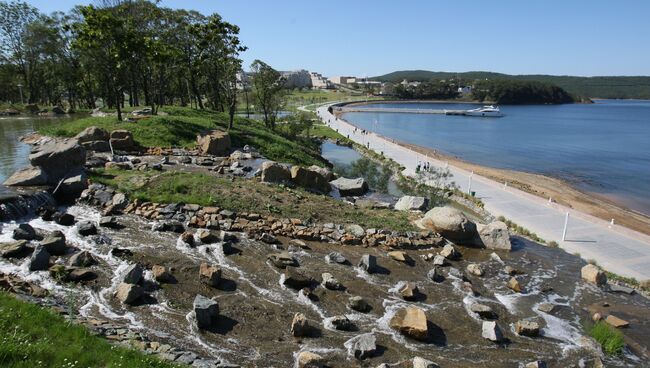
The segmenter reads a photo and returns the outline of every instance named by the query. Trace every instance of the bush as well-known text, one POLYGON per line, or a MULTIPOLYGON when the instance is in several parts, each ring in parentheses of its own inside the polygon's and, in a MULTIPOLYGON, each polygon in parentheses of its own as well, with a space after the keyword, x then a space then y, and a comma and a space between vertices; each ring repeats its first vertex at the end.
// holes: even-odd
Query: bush
POLYGON ((623 334, 619 331, 605 323, 606 322, 599 321, 590 328, 588 332, 590 336, 596 340, 601 346, 605 354, 613 356, 622 354, 625 344, 623 334))

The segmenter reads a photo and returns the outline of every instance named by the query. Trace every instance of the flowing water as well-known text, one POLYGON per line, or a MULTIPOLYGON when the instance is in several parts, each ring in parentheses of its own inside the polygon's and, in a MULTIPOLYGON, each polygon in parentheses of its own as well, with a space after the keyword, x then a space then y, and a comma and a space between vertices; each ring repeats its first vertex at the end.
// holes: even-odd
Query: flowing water
MULTIPOLYGON (((406 142, 437 150, 485 166, 531 172, 561 178, 581 189, 605 196, 631 209, 650 216, 650 100, 600 100, 592 104, 501 106, 501 111, 506 115, 501 118, 483 118, 426 114, 353 112, 344 114, 345 119, 362 128, 406 142)), ((476 107, 470 104, 434 104, 430 103, 404 104, 383 103, 370 105, 377 107, 434 109, 467 109, 476 107)))
MULTIPOLYGON (((496 257, 489 251, 461 248, 464 259, 444 269, 445 279, 441 282, 430 281, 426 275, 432 266, 419 257, 428 251, 408 251, 415 263, 410 265, 393 261, 378 249, 308 242, 310 250, 283 246, 300 262, 299 270, 319 281, 322 272, 329 272, 345 286, 346 290, 332 291, 316 287, 312 299, 284 286, 282 271, 266 262, 266 256, 277 251, 277 246, 250 240, 243 234, 237 234, 239 241, 226 253, 221 242, 190 247, 180 241, 177 234, 151 231, 152 223, 139 217, 125 214, 119 220, 127 226, 120 230, 102 229, 102 236, 81 237, 74 227, 65 227, 37 218, 25 220, 37 229, 64 231, 70 246, 91 252, 101 263, 93 269, 100 275, 96 281, 76 287, 57 283, 45 271, 29 272, 26 259, 14 260, 0 259, 0 272, 15 274, 41 285, 63 300, 73 301, 78 313, 127 325, 131 331, 144 333, 156 340, 212 358, 218 358, 245 366, 288 367, 300 351, 309 350, 325 356, 333 367, 352 366, 375 367, 381 362, 393 363, 419 356, 433 360, 445 367, 465 367, 479 364, 486 367, 516 366, 521 362, 543 359, 555 366, 570 366, 593 355, 581 324, 589 316, 582 310, 589 304, 604 300, 613 305, 624 304, 648 310, 650 303, 642 297, 606 293, 579 280, 580 258, 516 238, 513 252, 496 257), (151 271, 146 274, 150 298, 139 306, 125 307, 112 297, 128 266, 140 261, 147 267, 159 263, 172 268, 176 282, 157 288, 152 286, 151 271), (414 304, 424 310, 429 322, 430 335, 426 341, 415 341, 401 335, 389 327, 390 320, 398 310, 414 304), (491 306, 499 316, 498 322, 509 341, 499 346, 481 338, 481 321, 468 310, 473 301, 491 306), (216 298, 221 306, 218 325, 209 332, 196 330, 191 303, 197 293, 216 298), (349 353, 350 340, 362 333, 375 333, 380 354, 363 362, 356 362, 349 353), (297 312, 304 313, 318 331, 317 337, 294 339, 289 333, 292 317, 297 312), (223 269, 223 280, 218 289, 198 283, 198 270, 200 262, 209 262, 223 269), (536 339, 515 335, 513 324, 522 318, 540 321, 543 336, 536 339), (502 270, 505 263, 526 272, 520 279, 524 287, 523 294, 514 294, 505 285, 509 277, 502 270), (475 293, 471 293, 463 281, 463 272, 469 260, 483 263, 486 277, 470 277, 475 293), (422 294, 416 302, 405 302, 396 292, 405 281, 416 282, 422 294), (369 274, 355 266, 362 254, 377 255, 380 273, 369 274), (373 308, 367 313, 359 313, 346 307, 348 297, 357 295, 364 297, 373 308), (355 331, 338 331, 332 327, 332 316, 345 315, 356 325, 355 331), (347 265, 327 264, 325 257, 330 251, 340 251, 352 263, 347 265), (110 254, 113 247, 131 249, 132 257, 119 258, 110 254), (550 314, 539 311, 536 306, 546 302, 556 303, 558 310, 550 314)), ((80 220, 98 221, 100 214, 93 208, 77 204, 67 210, 80 220)), ((623 357, 606 359, 608 366, 638 366, 639 360, 628 352, 623 357)), ((650 331, 646 315, 629 328, 642 336, 650 331)), ((9 241, 17 222, 3 223, 0 242, 9 241)), ((60 258, 58 262, 66 261, 68 255, 60 258)))

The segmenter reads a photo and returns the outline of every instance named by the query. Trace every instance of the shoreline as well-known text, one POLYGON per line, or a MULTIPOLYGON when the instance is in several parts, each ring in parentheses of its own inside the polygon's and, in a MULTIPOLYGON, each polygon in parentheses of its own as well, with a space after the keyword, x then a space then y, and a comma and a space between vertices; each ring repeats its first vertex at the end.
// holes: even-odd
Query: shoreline
MULTIPOLYGON (((447 161, 451 165, 467 171, 472 171, 477 174, 497 182, 507 182, 509 186, 543 199, 552 198, 553 202, 587 214, 608 222, 613 218, 615 224, 646 235, 650 235, 650 217, 625 207, 599 194, 580 190, 561 179, 544 175, 512 170, 494 168, 469 162, 457 157, 442 153, 438 150, 404 142, 377 133, 371 132, 379 137, 423 155, 441 161, 447 161)), ((355 127, 357 126, 340 116, 343 114, 337 114, 338 118, 355 127)))

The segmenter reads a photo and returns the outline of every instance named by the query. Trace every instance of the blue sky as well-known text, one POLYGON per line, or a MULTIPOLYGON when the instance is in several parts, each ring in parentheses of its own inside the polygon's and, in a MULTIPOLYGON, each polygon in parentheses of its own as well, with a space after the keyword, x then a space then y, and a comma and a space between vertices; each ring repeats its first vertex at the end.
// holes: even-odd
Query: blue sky
MULTIPOLYGON (((306 69, 323 73, 327 76, 342 75, 372 76, 405 69, 422 69, 438 71, 462 71, 483 70, 513 74, 600 75, 650 75, 650 0, 594 1, 563 0, 527 1, 512 1, 356 0, 285 0, 281 1, 257 0, 163 0, 160 5, 173 8, 191 8, 206 14, 217 12, 228 21, 241 27, 240 37, 249 49, 243 56, 246 66, 258 57, 280 70, 306 69)), ((76 4, 88 4, 88 0, 26 0, 46 13, 58 10, 66 11, 76 4)))

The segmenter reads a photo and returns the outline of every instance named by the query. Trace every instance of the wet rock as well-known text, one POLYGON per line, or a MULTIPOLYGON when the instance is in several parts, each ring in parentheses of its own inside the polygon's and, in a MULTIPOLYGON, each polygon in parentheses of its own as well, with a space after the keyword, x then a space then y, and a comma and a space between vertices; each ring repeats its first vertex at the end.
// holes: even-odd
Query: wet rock
POLYGON ((153 231, 183 233, 185 230, 183 224, 178 221, 162 221, 155 223, 152 228, 153 231))
POLYGON ((195 245, 194 234, 190 231, 185 231, 180 237, 183 242, 190 246, 194 246, 195 245))
POLYGON ((275 253, 268 256, 267 255, 267 259, 277 268, 284 269, 289 266, 293 267, 297 267, 298 263, 296 260, 289 252, 283 251, 284 252, 275 253))
POLYGON ((539 336, 540 328, 538 322, 521 320, 521 321, 516 322, 515 326, 515 330, 518 335, 526 336, 531 337, 535 337, 539 336))
POLYGON ((304 314, 300 313, 296 313, 293 318, 291 325, 291 332, 292 336, 297 337, 305 337, 309 336, 312 330, 307 319, 304 314))
POLYGON ((482 267, 478 264, 472 263, 473 264, 469 264, 466 269, 468 273, 475 276, 479 276, 479 277, 484 275, 484 271, 482 267))
POLYGON ((326 288, 330 290, 339 290, 343 289, 343 287, 341 283, 329 273, 323 273, 322 276, 322 282, 321 284, 326 288))
POLYGON ((366 254, 361 257, 361 258, 358 264, 358 266, 370 274, 376 272, 377 268, 376 257, 372 255, 366 254))
POLYGON ((486 319, 490 320, 497 319, 498 317, 496 313, 492 310, 492 308, 486 305, 478 303, 473 303, 470 307, 470 311, 477 314, 481 319, 486 319))
POLYGON ((296 366, 299 368, 323 368, 326 362, 324 358, 317 354, 312 352, 307 351, 303 351, 298 354, 296 366))
POLYGON ((79 234, 83 236, 96 235, 97 233, 97 229, 95 225, 95 224, 90 221, 84 221, 77 224, 77 230, 79 234))
POLYGON ((221 240, 218 233, 214 231, 210 230, 201 229, 197 231, 197 236, 199 240, 202 244, 210 244, 215 243, 221 240))
POLYGON ((213 131, 206 135, 201 136, 197 136, 197 145, 201 154, 204 155, 225 156, 228 155, 231 148, 231 141, 230 136, 228 132, 217 131, 213 131))
POLYGON ((460 252, 451 244, 446 244, 440 252, 439 254, 447 259, 452 260, 456 260, 460 258, 462 256, 460 252))
POLYGON ((13 234, 13 239, 18 240, 27 240, 27 241, 36 239, 38 237, 37 236, 36 232, 32 226, 26 223, 25 223, 18 225, 18 228, 14 229, 13 234))
POLYGON ((519 282, 515 277, 511 277, 506 286, 515 292, 520 293, 522 290, 522 288, 519 282))
POLYGON ((132 284, 138 284, 141 280, 142 279, 144 270, 142 266, 138 263, 136 263, 127 268, 123 281, 123 283, 132 284))
POLYGON ((419 294, 418 288, 416 284, 412 282, 406 282, 398 291, 399 291, 399 293, 403 299, 409 301, 417 299, 417 298, 419 294))
POLYGON ((343 316, 336 316, 331 319, 332 324, 336 330, 347 331, 351 331, 355 329, 356 327, 353 322, 348 319, 347 316, 341 315, 343 316))
POLYGON ((621 285, 615 284, 610 284, 607 286, 609 286, 608 290, 609 292, 618 293, 622 293, 630 295, 632 295, 636 293, 636 291, 632 288, 621 285))
POLYGON ((17 258, 22 256, 26 253, 27 247, 27 240, 18 240, 12 242, 4 243, 0 243, 0 255, 4 258, 17 258))
POLYGON ((118 300, 124 304, 131 305, 135 304, 138 301, 144 296, 144 290, 140 286, 132 284, 126 283, 120 283, 116 289, 115 296, 118 300))
POLYGON ((133 136, 131 132, 127 130, 115 130, 110 133, 109 140, 110 144, 114 150, 130 151, 135 149, 135 143, 133 139, 133 136))
POLYGON ((300 290, 304 288, 309 287, 314 283, 314 280, 310 277, 303 274, 294 268, 287 268, 283 275, 284 279, 283 284, 288 287, 295 290, 300 290))
POLYGON ((547 368, 547 364, 543 361, 538 360, 532 362, 526 363, 525 368, 547 368))
POLYGON ((330 263, 345 264, 348 262, 346 258, 341 253, 337 252, 332 252, 325 256, 326 262, 330 263))
POLYGON ((390 321, 390 327, 398 331, 402 334, 417 340, 425 340, 428 336, 428 331, 426 315, 423 310, 417 307, 409 307, 398 311, 390 321))
POLYGON ((9 186, 44 186, 49 183, 47 175, 41 168, 37 167, 28 166, 13 173, 4 183, 4 185, 9 186))
POLYGON ((392 251, 387 253, 388 256, 394 260, 400 262, 404 263, 408 263, 413 262, 412 258, 409 255, 402 251, 392 251))
POLYGON ((445 279, 444 278, 441 271, 439 267, 435 267, 430 270, 429 270, 427 274, 427 278, 435 282, 440 282, 445 279))
POLYGON ((366 181, 362 178, 350 179, 342 177, 330 182, 331 186, 337 189, 341 197, 356 196, 361 196, 365 194, 368 190, 368 185, 366 181))
POLYGON ((68 272, 66 281, 76 282, 80 282, 93 280, 97 278, 97 274, 93 271, 89 269, 85 268, 74 268, 69 270, 69 274, 68 272))
POLYGON ((152 268, 152 273, 154 278, 157 282, 164 283, 169 283, 174 281, 174 279, 173 275, 169 272, 167 268, 161 265, 153 265, 152 268))
POLYGON ((402 196, 397 202, 394 206, 395 210, 404 211, 423 211, 427 209, 429 201, 428 198, 423 197, 411 196, 402 196))
POLYGON ((610 314, 605 318, 605 322, 610 325, 616 328, 624 328, 629 326, 629 322, 610 314))
POLYGON ((193 309, 195 314, 197 327, 200 329, 206 329, 210 328, 219 316, 219 305, 217 301, 208 298, 202 295, 196 295, 196 296, 193 302, 193 309))
POLYGON ((498 326, 495 321, 484 321, 482 325, 482 337, 491 341, 496 342, 500 342, 504 340, 504 337, 501 330, 498 326))
POLYGON ((279 183, 277 184, 289 183, 291 180, 291 173, 289 169, 286 165, 280 164, 276 162, 271 161, 267 161, 262 164, 261 169, 261 181, 267 183, 279 183))
POLYGON ((52 217, 53 221, 58 224, 64 226, 71 226, 73 225, 75 221, 75 217, 73 215, 66 213, 56 212, 52 217))
POLYGON ((267 244, 278 244, 279 242, 276 237, 268 233, 263 233, 260 238, 259 240, 267 244))
POLYGON ((112 216, 104 216, 100 218, 99 225, 101 227, 109 228, 114 229, 118 229, 122 228, 122 226, 118 221, 116 217, 112 216))
POLYGON ((505 266, 504 271, 507 274, 511 276, 520 275, 520 274, 524 274, 524 272, 517 269, 513 267, 508 265, 509 266, 505 266))
POLYGON ((504 222, 496 221, 487 225, 477 224, 476 228, 479 236, 475 238, 475 245, 481 246, 487 249, 498 250, 505 250, 510 251, 512 246, 511 245, 508 227, 504 222))
POLYGON ((581 270, 581 276, 584 281, 594 284, 599 285, 603 285, 607 283, 607 277, 605 273, 601 269, 596 266, 591 264, 586 264, 581 270))
POLYGON ((294 184, 303 188, 316 192, 320 193, 325 194, 329 193, 331 189, 330 185, 323 175, 319 171, 313 170, 299 166, 292 166, 290 172, 291 170, 291 179, 294 184))
POLYGON ((65 254, 67 248, 66 243, 66 239, 64 235, 59 231, 54 231, 45 237, 39 244, 46 249, 49 254, 54 255, 61 255, 65 254))
POLYGON ((553 313, 556 307, 554 304, 548 303, 543 303, 539 305, 537 309, 542 312, 550 314, 553 313))
POLYGON ((359 296, 354 296, 349 298, 348 303, 348 307, 353 310, 363 313, 365 313, 369 311, 370 307, 367 302, 366 300, 359 296))
POLYGON ((82 251, 75 254, 70 258, 69 263, 70 266, 79 267, 88 267, 93 265, 97 263, 96 259, 92 255, 89 251, 82 251))
POLYGON ((50 254, 44 246, 38 245, 33 252, 28 265, 30 271, 35 271, 46 270, 49 268, 49 264, 50 254))
POLYGON ((441 255, 436 255, 433 260, 433 264, 437 266, 448 266, 449 264, 449 263, 445 257, 441 255))
POLYGON ((420 357, 415 357, 412 362, 412 368, 440 368, 439 365, 433 362, 420 357))
POLYGON ((220 282, 222 273, 220 268, 213 266, 209 265, 203 261, 200 265, 199 274, 200 281, 205 284, 212 287, 217 287, 220 282))
POLYGON ((376 340, 376 336, 372 333, 367 333, 365 334, 358 335, 346 341, 345 345, 348 349, 349 353, 357 359, 361 360, 372 357, 377 351, 376 340))
POLYGON ((460 210, 450 207, 436 207, 427 212, 424 216, 418 223, 419 226, 425 229, 433 230, 441 235, 445 238, 458 243, 471 243, 477 233, 475 224, 468 219, 460 210))

